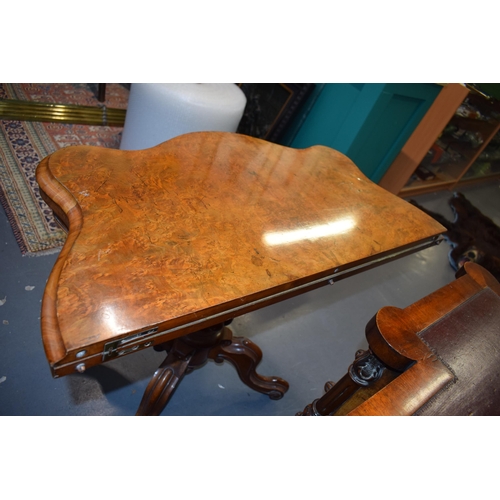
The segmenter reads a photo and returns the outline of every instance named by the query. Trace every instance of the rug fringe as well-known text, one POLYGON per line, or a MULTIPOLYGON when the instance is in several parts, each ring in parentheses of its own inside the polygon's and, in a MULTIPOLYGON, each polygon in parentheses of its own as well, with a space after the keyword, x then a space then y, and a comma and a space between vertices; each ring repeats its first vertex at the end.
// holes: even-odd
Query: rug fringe
POLYGON ((57 253, 61 251, 62 247, 55 247, 57 248, 53 248, 33 253, 34 252, 28 252, 22 255, 24 257, 30 257, 30 258, 34 257, 38 257, 51 255, 57 253))
POLYGON ((0 204, 3 208, 6 214, 9 223, 13 232, 16 241, 18 245, 23 256, 29 251, 24 241, 22 233, 19 228, 14 214, 7 200, 7 197, 2 188, 0 183, 0 204))

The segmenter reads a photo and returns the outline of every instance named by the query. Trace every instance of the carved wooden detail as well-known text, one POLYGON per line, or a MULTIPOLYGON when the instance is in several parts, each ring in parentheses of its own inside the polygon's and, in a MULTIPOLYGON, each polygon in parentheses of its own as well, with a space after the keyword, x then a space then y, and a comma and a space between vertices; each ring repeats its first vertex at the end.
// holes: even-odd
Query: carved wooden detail
POLYGON ((158 369, 147 387, 137 412, 138 416, 155 416, 161 414, 184 375, 194 369, 203 366, 209 358, 218 363, 227 361, 234 365, 241 380, 252 389, 267 395, 274 400, 280 399, 289 388, 289 384, 281 378, 275 377, 267 377, 257 374, 256 369, 262 358, 262 353, 259 347, 248 339, 241 337, 233 337, 231 330, 226 326, 227 322, 182 337, 155 347, 156 350, 166 350, 168 354, 165 360, 158 369))
POLYGON ((248 339, 241 337, 233 337, 231 344, 219 344, 210 351, 209 357, 219 364, 226 360, 233 364, 237 370, 240 379, 249 387, 257 391, 268 395, 271 399, 276 400, 281 399, 290 386, 287 382, 277 377, 265 377, 260 375, 255 371, 262 358, 262 351, 257 345, 248 339))
POLYGON ((479 265, 468 262, 457 272, 455 281, 404 309, 389 306, 381 309, 366 326, 366 334, 370 350, 358 352, 347 374, 335 384, 328 382, 325 387, 326 393, 297 414, 301 416, 342 415, 498 415, 500 411, 500 398, 494 389, 500 381, 498 350, 490 348, 500 340, 500 285, 491 274, 479 265))
POLYGON ((360 386, 367 386, 379 380, 381 377, 385 368, 384 364, 373 355, 368 349, 367 351, 358 351, 354 363, 349 368, 348 372, 353 382, 360 386))
POLYGON ((349 368, 347 373, 338 383, 328 382, 325 385, 326 394, 305 407, 303 411, 296 414, 298 416, 318 416, 331 415, 361 387, 367 387, 375 383, 381 378, 386 367, 370 350, 362 351, 356 351, 355 360, 349 368))

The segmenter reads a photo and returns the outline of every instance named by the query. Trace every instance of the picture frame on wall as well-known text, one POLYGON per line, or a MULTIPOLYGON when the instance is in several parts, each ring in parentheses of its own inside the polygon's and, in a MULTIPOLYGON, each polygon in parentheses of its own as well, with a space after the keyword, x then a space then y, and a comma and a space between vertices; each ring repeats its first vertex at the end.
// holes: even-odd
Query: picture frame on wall
POLYGON ((243 134, 273 142, 278 143, 301 107, 314 89, 315 84, 305 83, 239 83, 238 85, 247 97, 247 104, 238 128, 237 133, 243 134))

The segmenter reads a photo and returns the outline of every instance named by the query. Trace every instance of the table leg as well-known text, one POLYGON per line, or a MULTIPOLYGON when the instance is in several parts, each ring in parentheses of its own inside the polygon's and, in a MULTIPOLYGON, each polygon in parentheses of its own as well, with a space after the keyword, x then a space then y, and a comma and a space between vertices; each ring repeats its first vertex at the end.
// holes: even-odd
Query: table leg
POLYGON ((98 100, 99 102, 103 102, 105 101, 106 89, 106 84, 104 83, 99 83, 98 86, 98 100))
POLYGON ((156 371, 148 385, 142 399, 138 410, 136 416, 157 416, 161 414, 178 384, 182 379, 188 367, 190 356, 186 359, 180 359, 175 352, 171 351, 165 360, 156 371))
POLYGON ((166 350, 168 354, 165 360, 156 371, 146 389, 136 415, 141 416, 149 415, 154 416, 161 414, 173 393, 185 374, 203 365, 210 359, 221 364, 225 359, 234 365, 241 380, 252 389, 268 395, 272 400, 280 399, 288 389, 289 383, 277 377, 267 377, 257 374, 256 368, 262 358, 262 352, 258 346, 246 338, 240 337, 233 337, 230 329, 226 326, 230 322, 226 322, 185 336, 155 347, 156 350, 166 350))
POLYGON ((241 380, 248 386, 257 391, 268 395, 271 399, 276 400, 281 399, 290 386, 284 379, 276 377, 267 377, 259 375, 256 371, 256 367, 260 362, 262 358, 262 351, 258 346, 246 338, 240 337, 233 337, 232 342, 228 345, 221 344, 213 348, 209 353, 209 357, 219 364, 225 360, 231 362, 235 367, 241 380))

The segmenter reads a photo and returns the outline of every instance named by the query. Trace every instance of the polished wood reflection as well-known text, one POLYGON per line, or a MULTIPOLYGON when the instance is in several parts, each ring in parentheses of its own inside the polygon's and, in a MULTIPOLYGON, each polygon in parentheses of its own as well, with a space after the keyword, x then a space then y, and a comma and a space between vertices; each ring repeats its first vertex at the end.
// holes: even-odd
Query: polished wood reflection
POLYGON ((42 335, 47 357, 55 376, 74 372, 83 360, 88 368, 107 359, 103 352, 110 342, 146 332, 144 339, 132 339, 128 345, 140 348, 174 339, 326 283, 333 275, 363 264, 382 262, 401 250, 413 251, 419 244, 430 243, 445 229, 421 211, 370 182, 345 155, 321 145, 298 151, 235 133, 203 132, 180 136, 148 150, 124 151, 85 146, 70 147, 57 151, 40 163, 36 175, 43 196, 70 233, 47 283, 42 306, 42 335))

